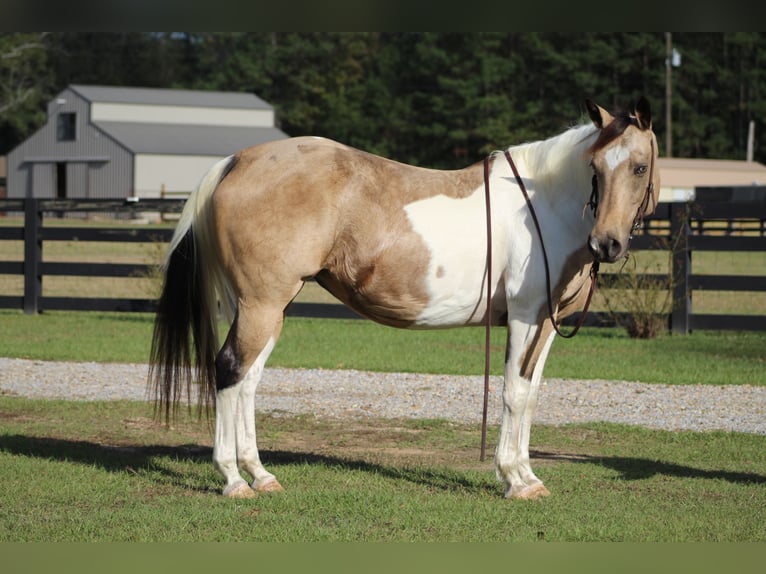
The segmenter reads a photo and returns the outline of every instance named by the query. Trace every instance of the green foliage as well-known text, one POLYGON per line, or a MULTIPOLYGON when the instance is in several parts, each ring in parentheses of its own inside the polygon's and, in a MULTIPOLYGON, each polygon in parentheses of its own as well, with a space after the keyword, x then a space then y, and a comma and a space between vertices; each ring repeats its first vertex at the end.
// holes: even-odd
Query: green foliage
POLYGON ((0 154, 11 146, 2 142, 20 142, 45 121, 45 108, 51 88, 46 34, 24 33, 0 33, 0 154))
MULTIPOLYGON (((291 135, 322 135, 404 162, 440 168, 457 168, 477 161, 493 149, 554 135, 581 117, 581 101, 589 96, 609 108, 628 106, 640 95, 646 95, 654 106, 654 127, 664 151, 665 34, 653 32, 555 32, 453 33, 401 32, 338 33, 322 32, 141 33, 137 32, 106 33, 58 32, 46 34, 40 42, 43 48, 25 54, 26 80, 37 94, 9 116, 0 117, 0 154, 14 147, 44 122, 44 103, 69 83, 82 83, 245 91, 254 93, 275 106, 282 129, 291 135)), ((673 69, 672 98, 674 155, 682 157, 744 158, 749 120, 756 120, 756 134, 764 133, 766 33, 673 33, 673 43, 682 55, 682 66, 673 69)), ((3 34, 0 38, 0 73, 21 61, 8 56, 35 35, 3 34)), ((766 146, 756 146, 756 160, 766 161, 766 146)), ((2 86, 11 87, 6 73, 2 86)))
POLYGON ((641 267, 637 266, 636 259, 633 257, 624 263, 623 268, 606 290, 602 290, 602 295, 609 312, 617 324, 625 328, 631 338, 650 339, 655 338, 666 333, 668 328, 667 318, 673 309, 673 284, 671 274, 666 270, 671 266, 654 262, 646 263, 641 267))

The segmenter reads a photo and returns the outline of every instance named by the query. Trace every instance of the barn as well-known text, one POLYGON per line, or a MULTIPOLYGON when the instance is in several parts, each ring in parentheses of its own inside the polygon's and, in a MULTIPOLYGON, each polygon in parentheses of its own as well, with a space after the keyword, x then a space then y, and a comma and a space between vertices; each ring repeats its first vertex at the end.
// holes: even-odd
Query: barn
POLYGON ((148 198, 184 196, 193 190, 207 169, 217 160, 245 147, 287 137, 276 125, 273 107, 253 94, 245 93, 83 85, 70 85, 48 103, 46 124, 7 155, 7 197, 12 198, 148 198))
POLYGON ((758 162, 741 160, 661 157, 658 160, 661 184, 660 201, 671 202, 680 202, 694 200, 696 196, 696 189, 702 187, 753 187, 753 193, 758 193, 757 186, 766 186, 766 166, 758 162))

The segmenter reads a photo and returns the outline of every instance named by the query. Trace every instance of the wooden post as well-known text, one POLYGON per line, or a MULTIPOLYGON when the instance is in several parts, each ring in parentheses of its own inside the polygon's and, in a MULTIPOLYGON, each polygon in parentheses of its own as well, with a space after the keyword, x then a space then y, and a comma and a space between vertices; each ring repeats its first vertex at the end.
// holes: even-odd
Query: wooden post
POLYGON ((42 242, 40 231, 42 224, 42 213, 38 199, 27 197, 25 201, 24 240, 24 314, 34 314, 39 312, 39 304, 42 294, 42 277, 41 273, 42 253, 42 242))
POLYGON ((672 45, 672 33, 666 31, 665 35, 666 43, 666 59, 665 88, 665 104, 666 142, 665 157, 673 157, 672 132, 672 59, 673 54, 672 45))
POLYGON ((690 231, 689 218, 690 203, 672 203, 670 211, 670 222, 671 244, 673 250, 672 257, 671 273, 673 288, 673 306, 671 314, 671 332, 675 335, 687 335, 690 331, 690 317, 692 313, 692 295, 689 285, 691 270, 691 251, 689 247, 689 235, 690 231))

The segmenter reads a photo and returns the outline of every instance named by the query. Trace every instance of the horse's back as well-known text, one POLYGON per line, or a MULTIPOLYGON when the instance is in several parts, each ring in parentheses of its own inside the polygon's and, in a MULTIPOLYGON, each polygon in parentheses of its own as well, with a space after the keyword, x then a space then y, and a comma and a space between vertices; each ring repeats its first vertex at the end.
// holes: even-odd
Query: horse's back
POLYGON ((438 194, 459 197, 472 193, 481 181, 480 169, 448 170, 429 169, 406 164, 369 153, 323 137, 303 136, 273 141, 244 149, 236 155, 236 166, 226 178, 234 185, 245 180, 250 191, 258 194, 261 201, 268 200, 268 194, 282 194, 289 190, 304 197, 316 193, 331 197, 344 191, 356 191, 358 198, 366 197, 380 202, 404 204, 438 194))

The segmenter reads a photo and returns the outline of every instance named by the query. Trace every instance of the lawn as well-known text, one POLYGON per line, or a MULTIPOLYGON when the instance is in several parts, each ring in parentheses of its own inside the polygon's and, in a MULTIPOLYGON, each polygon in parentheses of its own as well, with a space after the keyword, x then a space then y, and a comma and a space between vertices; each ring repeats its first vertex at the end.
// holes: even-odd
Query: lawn
POLYGON ((154 422, 150 404, 120 402, 100 403, 30 400, 0 396, 0 501, 0 541, 248 541, 271 542, 343 541, 634 541, 766 541, 766 450, 761 436, 738 433, 665 432, 612 424, 533 427, 532 461, 553 496, 533 502, 503 500, 501 485, 495 481, 491 461, 479 462, 476 450, 478 428, 441 421, 394 421, 334 422, 305 417, 259 417, 261 457, 286 488, 285 493, 233 501, 220 496, 221 480, 211 465, 211 437, 206 426, 186 417, 169 429, 154 422))

